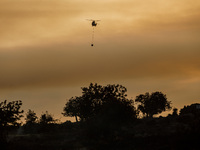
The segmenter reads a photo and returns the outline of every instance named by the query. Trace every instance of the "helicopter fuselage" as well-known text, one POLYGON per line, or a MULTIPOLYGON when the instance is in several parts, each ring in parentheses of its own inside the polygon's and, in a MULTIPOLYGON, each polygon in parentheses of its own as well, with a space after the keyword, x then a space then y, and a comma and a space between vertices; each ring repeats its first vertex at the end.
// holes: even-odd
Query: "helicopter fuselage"
POLYGON ((92 26, 97 26, 97 23, 94 21, 92 21, 92 26))

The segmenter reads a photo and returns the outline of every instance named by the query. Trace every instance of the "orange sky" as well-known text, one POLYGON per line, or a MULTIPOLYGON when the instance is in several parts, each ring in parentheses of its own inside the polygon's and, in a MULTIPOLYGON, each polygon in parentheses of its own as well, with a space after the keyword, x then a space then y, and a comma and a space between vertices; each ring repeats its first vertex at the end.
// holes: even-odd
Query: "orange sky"
POLYGON ((35 110, 38 115, 42 112, 48 111, 58 118, 62 117, 61 113, 67 99, 81 94, 81 87, 88 86, 90 82, 96 82, 103 85, 112 84, 121 84, 128 88, 128 97, 133 98, 138 95, 147 92, 161 91, 167 95, 168 100, 172 101, 174 107, 181 108, 186 105, 196 102, 200 102, 200 95, 199 91, 200 87, 200 22, 199 18, 200 14, 200 0, 148 0, 144 1, 138 0, 83 0, 17 0, 0 0, 0 66, 1 70, 0 79, 0 97, 1 101, 6 99, 10 101, 21 99, 23 102, 23 108, 26 112, 29 109, 35 110), (89 46, 91 45, 92 28, 89 21, 85 19, 101 19, 100 23, 95 29, 94 47, 89 46))

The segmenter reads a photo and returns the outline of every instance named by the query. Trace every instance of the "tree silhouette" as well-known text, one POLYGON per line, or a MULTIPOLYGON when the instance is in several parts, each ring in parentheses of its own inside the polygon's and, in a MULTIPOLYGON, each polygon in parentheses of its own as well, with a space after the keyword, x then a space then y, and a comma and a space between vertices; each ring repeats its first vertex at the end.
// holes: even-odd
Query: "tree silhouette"
POLYGON ((75 97, 75 98, 73 97, 71 98, 70 98, 68 102, 67 102, 65 107, 64 108, 64 113, 61 113, 65 116, 75 117, 77 123, 78 121, 78 116, 80 116, 80 101, 81 97, 75 97))
POLYGON ((172 116, 178 116, 178 109, 177 108, 173 108, 173 111, 172 116))
POLYGON ((144 116, 149 117, 153 117, 153 115, 158 114, 164 111, 169 110, 171 109, 171 105, 170 107, 171 102, 169 101, 167 101, 166 95, 162 94, 164 93, 158 92, 154 92, 151 94, 149 94, 148 92, 144 94, 140 94, 139 96, 136 96, 135 102, 138 103, 139 103, 138 108, 138 110, 142 112, 144 116))
POLYGON ((40 121, 41 124, 47 124, 55 122, 55 121, 52 115, 47 112, 49 111, 44 112, 46 113, 41 114, 40 121))
POLYGON ((35 112, 29 109, 26 115, 26 118, 25 119, 27 124, 29 123, 33 124, 31 123, 35 123, 38 117, 37 117, 35 112))
POLYGON ((6 145, 3 144, 7 143, 7 130, 8 126, 18 126, 21 124, 16 121, 19 121, 22 116, 23 118, 23 115, 21 115, 23 112, 23 110, 20 110, 22 103, 21 101, 17 101, 7 102, 7 100, 4 100, 6 101, 0 103, 0 144, 3 149, 5 149, 2 147, 6 145))
POLYGON ((120 111, 122 115, 125 111, 128 115, 129 113, 129 117, 136 117, 136 113, 133 105, 133 101, 128 99, 127 98, 127 94, 126 96, 127 89, 121 85, 111 85, 103 86, 96 84, 92 84, 92 83, 87 87, 83 87, 82 90, 82 96, 73 98, 73 97, 67 102, 64 108, 64 112, 63 115, 66 116, 73 116, 77 117, 78 116, 82 121, 89 120, 94 117, 99 116, 99 113, 102 113, 103 110, 109 110, 119 114, 120 111), (116 106, 115 110, 113 109, 114 107, 112 106, 116 106), (120 109, 123 105, 124 109, 120 109), (122 112, 121 110, 127 110, 122 112))
POLYGON ((183 106, 185 107, 180 110, 180 115, 188 114, 192 114, 196 117, 200 117, 200 103, 195 103, 187 106, 183 106))
POLYGON ((0 126, 7 127, 5 126, 12 125, 18 125, 20 124, 16 121, 20 120, 21 116, 22 117, 24 116, 20 114, 24 113, 23 112, 23 110, 20 110, 22 103, 22 101, 17 101, 7 102, 7 100, 4 100, 6 101, 0 103, 0 126))

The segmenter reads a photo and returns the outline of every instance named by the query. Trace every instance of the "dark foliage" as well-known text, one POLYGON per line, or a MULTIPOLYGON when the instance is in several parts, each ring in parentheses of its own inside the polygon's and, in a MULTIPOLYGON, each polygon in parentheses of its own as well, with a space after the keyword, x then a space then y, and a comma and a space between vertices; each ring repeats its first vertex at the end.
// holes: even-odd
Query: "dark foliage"
POLYGON ((120 85, 111 85, 103 86, 96 84, 91 83, 89 87, 82 88, 83 92, 82 91, 82 96, 73 98, 71 98, 66 104, 63 115, 68 116, 74 116, 77 118, 79 117, 81 123, 82 133, 84 135, 88 138, 88 141, 96 139, 98 140, 99 137, 107 139, 113 139, 117 134, 122 132, 122 128, 124 128, 134 121, 137 117, 137 113, 133 104, 133 101, 128 99, 126 94, 127 90, 126 88, 120 85))
POLYGON ((40 124, 45 124, 54 123, 55 121, 55 120, 52 115, 47 112, 49 111, 47 111, 41 115, 40 120, 39 119, 40 124))
POLYGON ((127 89, 124 87, 120 85, 112 85, 102 86, 97 84, 93 84, 91 83, 89 87, 86 87, 82 88, 82 96, 73 98, 73 97, 67 102, 65 108, 64 106, 64 111, 63 115, 66 116, 75 116, 78 121, 77 117, 79 117, 81 121, 84 121, 93 119, 97 117, 105 117, 104 113, 105 113, 107 118, 108 116, 110 120, 117 120, 114 118, 118 118, 118 120, 127 118, 132 119, 136 118, 136 113, 135 109, 133 105, 133 101, 128 99, 126 93, 127 89))
MULTIPOLYGON (((7 141, 3 140, 5 134, 1 134, 0 141, 1 149, 10 150, 28 150, 41 150, 45 149, 52 150, 75 150, 79 149, 96 150, 108 149, 111 150, 141 150, 152 149, 156 150, 183 149, 191 149, 195 150, 199 149, 200 129, 200 114, 199 104, 192 104, 181 109, 180 114, 176 108, 173 109, 173 113, 166 117, 152 118, 153 115, 171 108, 170 103, 166 98, 166 96, 160 92, 156 92, 151 94, 147 93, 143 95, 142 94, 137 97, 137 102, 140 103, 138 109, 146 115, 152 117, 145 117, 141 119, 137 118, 137 111, 136 111, 132 100, 127 99, 126 88, 120 85, 111 85, 103 86, 95 84, 90 84, 90 86, 82 88, 83 91, 82 96, 73 98, 73 96, 66 104, 64 110, 63 115, 77 118, 77 122, 67 121, 63 123, 57 123, 53 116, 47 112, 42 114, 38 121, 34 111, 29 110, 26 116, 26 124, 19 127, 15 126, 17 122, 20 118, 23 111, 20 111, 21 102, 15 102, 9 103, 5 102, 1 103, 1 116, 6 115, 16 119, 7 119, 7 124, 2 124, 1 127, 7 127, 8 134, 7 141), (8 115, 8 112, 14 113, 14 115, 8 115), (7 111, 9 110, 14 110, 16 111, 7 111)), ((2 116, 1 121, 6 119, 2 116)), ((1 133, 6 130, 0 129, 1 133)))
POLYGON ((144 116, 149 117, 153 117, 153 115, 158 114, 164 111, 169 110, 171 109, 171 105, 170 107, 171 102, 169 101, 167 101, 166 95, 165 95, 161 92, 154 92, 151 94, 149 94, 148 92, 144 94, 140 94, 140 95, 136 97, 135 102, 138 103, 139 103, 138 108, 138 110, 142 112, 144 116))
POLYGON ((200 117, 200 103, 194 103, 196 104, 192 104, 188 106, 183 106, 185 107, 180 110, 180 115, 192 114, 193 115, 196 117, 200 117))
POLYGON ((20 110, 22 103, 21 101, 17 101, 7 102, 7 100, 4 100, 6 101, 0 103, 0 144, 2 148, 6 147, 7 141, 7 137, 9 126, 19 126, 20 124, 20 123, 16 121, 19 121, 22 116, 23 110, 20 110))
POLYGON ((178 110, 179 109, 175 108, 173 110, 172 116, 178 116, 178 110))
POLYGON ((31 124, 36 123, 36 121, 38 117, 37 117, 35 112, 29 109, 29 110, 26 115, 26 118, 25 119, 27 124, 31 124))
POLYGON ((21 117, 23 117, 23 115, 21 115, 23 112, 23 110, 20 110, 22 103, 21 101, 17 101, 7 102, 5 99, 5 101, 0 103, 0 126, 7 127, 5 126, 12 125, 18 125, 20 124, 16 121, 20 120, 21 117))
POLYGON ((73 97, 71 98, 70 98, 68 102, 66 104, 64 108, 64 113, 61 113, 65 116, 74 117, 76 118, 76 122, 78 122, 78 116, 81 116, 80 111, 81 107, 80 109, 81 99, 83 97, 73 97))

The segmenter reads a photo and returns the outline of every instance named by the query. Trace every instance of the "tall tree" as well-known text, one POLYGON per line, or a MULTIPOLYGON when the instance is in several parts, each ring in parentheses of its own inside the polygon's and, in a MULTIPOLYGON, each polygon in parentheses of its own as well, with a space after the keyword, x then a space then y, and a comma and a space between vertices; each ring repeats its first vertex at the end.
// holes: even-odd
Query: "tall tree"
POLYGON ((64 116, 75 117, 77 123, 78 121, 78 115, 80 118, 80 101, 81 97, 75 97, 70 98, 68 102, 66 104, 64 108, 64 112, 62 113, 64 116))
MULTIPOLYGON (((64 108, 64 113, 62 113, 66 116, 78 116, 82 121, 87 120, 88 120, 97 116, 99 116, 99 113, 102 113, 102 110, 108 110, 108 109, 112 110, 114 105, 122 106, 126 107, 127 112, 129 111, 128 115, 133 114, 129 117, 136 117, 136 115, 135 110, 133 105, 133 101, 128 99, 126 94, 127 90, 126 88, 121 85, 111 85, 103 86, 96 84, 92 84, 92 83, 87 87, 83 87, 82 90, 82 96, 74 98, 72 98, 67 102, 65 107, 64 108)), ((116 114, 116 111, 120 112, 120 107, 115 107, 116 109, 112 112, 116 114)))
POLYGON ((138 108, 138 110, 142 112, 144 116, 151 117, 153 117, 153 115, 161 113, 164 111, 172 109, 171 108, 171 102, 167 100, 166 95, 161 92, 154 92, 150 94, 148 92, 144 94, 140 94, 139 96, 136 96, 135 102, 138 103, 139 103, 138 108))

